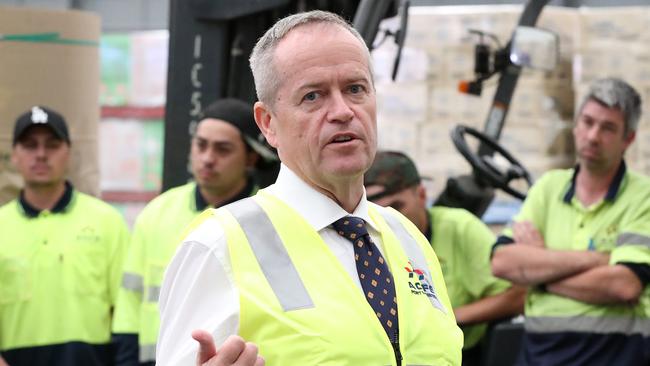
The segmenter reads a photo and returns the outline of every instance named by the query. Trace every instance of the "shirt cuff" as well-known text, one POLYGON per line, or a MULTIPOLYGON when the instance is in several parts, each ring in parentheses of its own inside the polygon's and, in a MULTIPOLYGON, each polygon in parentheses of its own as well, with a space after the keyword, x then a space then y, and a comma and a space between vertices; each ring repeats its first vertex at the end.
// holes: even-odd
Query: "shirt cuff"
POLYGON ((620 262, 616 264, 619 264, 625 266, 631 270, 639 279, 644 287, 650 283, 650 264, 644 263, 620 262))
POLYGON ((493 256, 495 251, 499 246, 513 244, 514 240, 510 237, 508 236, 502 235, 497 238, 497 241, 493 244, 490 255, 490 260, 493 256))

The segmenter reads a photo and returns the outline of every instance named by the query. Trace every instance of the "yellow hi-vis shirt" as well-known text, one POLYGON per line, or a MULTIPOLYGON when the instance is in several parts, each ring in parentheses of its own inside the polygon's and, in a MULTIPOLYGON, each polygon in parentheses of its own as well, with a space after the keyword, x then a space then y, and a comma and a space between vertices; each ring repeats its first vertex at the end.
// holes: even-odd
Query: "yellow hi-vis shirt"
MULTIPOLYGON (((575 169, 553 170, 543 175, 530 190, 519 214, 515 217, 514 221, 531 221, 543 236, 548 249, 610 252, 610 265, 622 263, 650 264, 650 179, 627 170, 623 161, 605 198, 587 208, 575 197, 575 181, 577 173, 575 169)), ((645 364, 640 359, 644 353, 643 338, 650 339, 650 286, 646 286, 637 304, 623 304, 601 305, 591 304, 547 292, 535 287, 528 290, 525 308, 526 320, 525 327, 529 339, 525 344, 525 356, 534 364, 539 362, 559 365, 583 357, 585 364, 645 364)), ((503 238, 513 238, 512 228, 505 228, 503 238)))
MULTIPOLYGON (((475 216, 466 210, 439 206, 428 208, 431 231, 431 245, 439 260, 451 303, 454 308, 474 302, 486 297, 502 293, 512 286, 509 282, 494 277, 491 272, 490 263, 490 253, 495 237, 488 227, 475 216)), ((488 325, 483 323, 474 325, 462 327, 465 340, 463 348, 467 349, 476 345, 484 335, 488 325)))
MULTIPOLYGON (((280 200, 264 192, 259 192, 256 196, 204 215, 214 215, 225 230, 235 283, 239 291, 240 313, 239 334, 246 340, 257 344, 268 365, 397 365, 396 353, 374 312, 350 277, 316 231, 299 215, 280 200)), ((403 359, 398 365, 461 365, 462 334, 455 321, 438 262, 429 244, 416 227, 396 211, 371 205, 369 215, 378 228, 384 245, 383 253, 393 276, 398 306, 399 328, 399 352, 403 359), (423 275, 414 272, 418 268, 423 275)))
POLYGON ((13 200, 0 208, 0 312, 0 350, 10 365, 35 365, 68 364, 103 365, 108 363, 108 346, 111 336, 111 311, 114 304, 121 277, 122 261, 128 242, 128 228, 119 212, 104 202, 74 190, 68 185, 69 202, 60 212, 42 211, 29 215, 18 200, 13 200))
MULTIPOLYGON (((117 334, 137 334, 139 346, 139 362, 153 362, 156 358, 156 345, 160 324, 158 298, 165 269, 181 241, 184 230, 208 205, 197 191, 197 183, 191 182, 182 186, 171 189, 152 200, 143 210, 137 218, 134 228, 131 243, 124 266, 124 272, 116 306, 113 324, 113 332, 117 334)), ((233 201, 257 192, 257 188, 251 179, 247 185, 233 201)))

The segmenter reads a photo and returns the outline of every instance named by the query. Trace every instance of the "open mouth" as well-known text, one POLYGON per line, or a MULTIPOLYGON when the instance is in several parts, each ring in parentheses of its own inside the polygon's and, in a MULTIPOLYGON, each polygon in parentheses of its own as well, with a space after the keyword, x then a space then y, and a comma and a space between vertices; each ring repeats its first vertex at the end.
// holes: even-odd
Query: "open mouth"
POLYGON ((356 138, 357 137, 352 134, 338 134, 333 137, 330 141, 330 143, 334 143, 338 144, 345 143, 355 140, 356 138))
POLYGON ((332 142, 337 143, 347 142, 352 140, 353 138, 350 136, 340 136, 338 137, 334 138, 332 142))

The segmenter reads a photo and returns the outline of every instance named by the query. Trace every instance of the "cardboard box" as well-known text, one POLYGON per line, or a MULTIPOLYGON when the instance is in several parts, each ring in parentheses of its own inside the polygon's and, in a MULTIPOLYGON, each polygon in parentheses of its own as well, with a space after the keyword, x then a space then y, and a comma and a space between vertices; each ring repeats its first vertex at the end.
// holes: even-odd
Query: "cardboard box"
POLYGON ((592 43, 609 42, 614 43, 620 43, 637 42, 644 43, 650 40, 650 8, 646 6, 622 6, 620 7, 599 7, 593 8, 583 7, 579 8, 580 20, 580 37, 578 41, 580 48, 590 47, 592 43))
MULTIPOLYGON (((0 32, 4 37, 0 42, 0 116, 0 127, 0 155, 4 161, 11 150, 11 138, 16 117, 36 104, 42 104, 60 112, 68 121, 72 142, 72 157, 69 172, 69 177, 78 190, 95 195, 99 192, 99 176, 97 154, 97 126, 99 118, 99 50, 100 18, 88 12, 35 9, 1 6, 0 11, 0 32)), ((0 171, 0 204, 14 197, 21 184, 15 185, 22 180, 13 168, 2 163, 0 171)))
POLYGON ((587 84, 599 78, 606 77, 618 77, 636 85, 646 84, 650 83, 650 52, 645 43, 631 42, 626 43, 594 42, 587 47, 577 50, 574 60, 573 68, 574 84, 587 84))
POLYGON ((101 73, 100 102, 102 106, 123 106, 127 104, 131 87, 130 83, 131 77, 131 37, 127 34, 118 33, 118 34, 101 35, 100 58, 101 73))
POLYGON ((408 119, 385 118, 380 115, 377 122, 378 130, 378 150, 390 150, 403 152, 410 156, 416 156, 418 149, 418 140, 420 124, 413 120, 408 119))
POLYGON ((165 104, 166 94, 166 85, 168 58, 168 50, 169 36, 167 30, 136 32, 131 35, 131 77, 130 84, 131 88, 129 94, 128 104, 136 106, 160 106, 165 104))
POLYGON ((421 122, 427 120, 427 109, 428 87, 426 82, 400 83, 387 82, 376 84, 377 106, 377 114, 383 117, 382 119, 389 120, 393 119, 406 120, 414 122, 421 122))
POLYGON ((571 8, 559 6, 545 6, 537 21, 537 27, 551 31, 558 35, 560 54, 565 55, 571 55, 577 44, 578 40, 578 35, 580 31, 580 14, 575 8, 571 8))
POLYGON ((438 87, 432 87, 429 92, 430 120, 435 122, 440 121, 449 121, 454 124, 462 124, 477 128, 482 128, 487 118, 488 112, 494 96, 494 88, 487 87, 482 96, 477 96, 461 93, 455 84, 445 84, 438 87))
POLYGON ((561 120, 548 120, 539 120, 535 123, 531 125, 519 125, 511 124, 504 127, 500 140, 500 144, 514 156, 518 159, 522 155, 533 155, 542 158, 555 155, 573 155, 573 150, 572 124, 561 120))
POLYGON ((99 145, 100 166, 102 174, 101 185, 102 191, 159 191, 161 187, 163 147, 163 122, 159 120, 150 120, 144 121, 132 119, 105 119, 100 124, 100 132, 102 136, 99 145))
POLYGON ((524 80, 517 85, 511 103, 508 117, 508 121, 512 122, 518 125, 537 123, 538 120, 549 119, 564 119, 571 120, 573 115, 574 93, 571 83, 537 82, 528 82, 524 80))
POLYGON ((419 148, 417 156, 424 157, 429 157, 440 154, 452 154, 457 151, 451 138, 451 131, 458 125, 450 121, 432 121, 421 126, 418 138, 419 140, 419 148))
POLYGON ((475 29, 494 34, 504 45, 509 39, 516 24, 523 7, 519 5, 491 5, 487 6, 427 6, 411 7, 409 14, 409 30, 406 40, 411 47, 420 47, 435 52, 443 45, 456 45, 460 43, 472 43, 477 40, 478 36, 470 34, 469 29, 475 29))

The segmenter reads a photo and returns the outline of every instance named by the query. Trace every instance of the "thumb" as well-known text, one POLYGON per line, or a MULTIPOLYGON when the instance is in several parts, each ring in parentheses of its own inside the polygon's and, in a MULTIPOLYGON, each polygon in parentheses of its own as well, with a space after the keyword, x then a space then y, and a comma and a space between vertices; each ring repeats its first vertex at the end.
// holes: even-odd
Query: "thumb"
POLYGON ((199 343, 199 349, 197 355, 197 366, 199 366, 206 362, 216 355, 216 346, 213 338, 211 334, 205 330, 197 329, 192 332, 192 338, 199 343))

